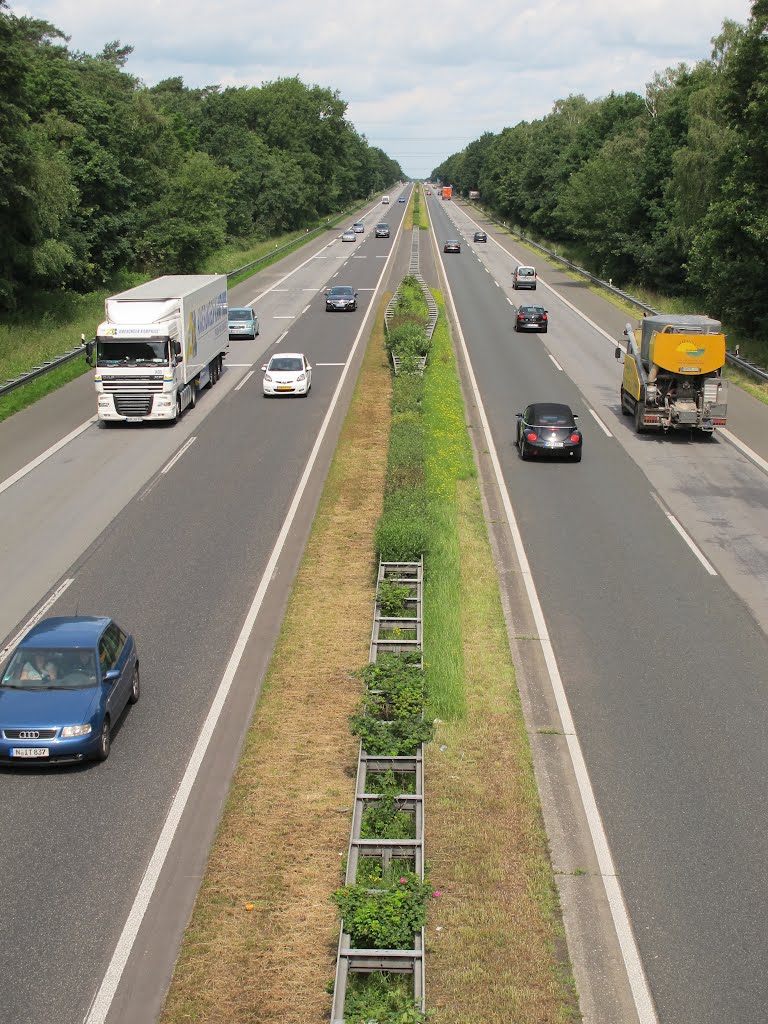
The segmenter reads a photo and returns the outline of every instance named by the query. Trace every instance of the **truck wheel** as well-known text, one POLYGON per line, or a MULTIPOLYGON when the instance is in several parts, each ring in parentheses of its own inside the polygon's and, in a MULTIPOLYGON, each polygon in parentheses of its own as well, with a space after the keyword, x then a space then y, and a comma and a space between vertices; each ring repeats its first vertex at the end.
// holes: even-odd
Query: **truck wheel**
POLYGON ((623 387, 621 387, 620 392, 620 399, 621 413, 625 416, 629 416, 630 412, 627 408, 625 404, 625 393, 623 387))
POLYGON ((636 433, 641 434, 645 432, 645 428, 642 424, 642 418, 644 409, 642 403, 638 402, 635 407, 634 424, 636 433))

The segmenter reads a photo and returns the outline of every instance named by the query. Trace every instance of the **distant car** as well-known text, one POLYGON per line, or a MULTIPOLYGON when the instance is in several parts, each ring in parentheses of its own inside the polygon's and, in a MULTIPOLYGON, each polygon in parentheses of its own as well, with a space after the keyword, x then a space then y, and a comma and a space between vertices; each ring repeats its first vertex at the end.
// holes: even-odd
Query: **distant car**
POLYGON ((404 196, 400 196, 398 199, 399 204, 400 203, 404 203, 406 202, 406 198, 404 196))
POLYGON ((228 323, 229 339, 236 338, 247 337, 253 339, 259 335, 260 331, 258 317, 252 309, 248 307, 242 308, 229 308, 228 315, 228 323))
POLYGON ((537 282, 537 276, 535 268, 531 266, 520 265, 513 272, 513 289, 527 289, 536 290, 537 282))
POLYGON ((140 695, 139 659, 134 639, 108 617, 74 616, 46 618, 36 625, 21 640, 0 679, 0 762, 24 765, 106 760, 111 750, 111 733, 127 705, 136 703, 140 695))
POLYGON ((311 366, 303 353, 275 352, 268 363, 261 368, 264 373, 263 386, 263 392, 265 396, 286 395, 292 394, 306 396, 311 388, 311 366))
POLYGON ((341 240, 345 242, 355 242, 357 237, 355 230, 351 228, 346 230, 345 230, 341 236, 341 240))
POLYGON ((443 253, 461 253, 461 246, 460 241, 456 240, 448 240, 444 242, 443 253))
POLYGON ((548 312, 542 305, 519 305, 517 312, 514 325, 514 331, 536 330, 546 334, 548 327, 548 312))
POLYGON ((577 417, 567 405, 555 403, 533 403, 517 416, 516 441, 521 459, 525 460, 532 456, 563 456, 575 462, 581 461, 583 444, 582 435, 576 424, 577 417))
POLYGON ((365 228, 363 222, 355 222, 353 225, 353 231, 356 233, 364 233, 365 228))
POLYGON ((379 237, 390 238, 390 228, 388 223, 383 223, 383 222, 376 225, 375 230, 375 237, 379 237))
POLYGON ((431 189, 427 189, 426 191, 426 195, 431 195, 432 193, 431 189))
POLYGON ((352 286, 340 285, 336 285, 325 292, 325 305, 326 311, 353 311, 357 309, 357 293, 352 286))
POLYGON ((477 243, 481 242, 486 244, 487 240, 487 236, 486 232, 482 231, 476 231, 474 234, 473 241, 477 243))

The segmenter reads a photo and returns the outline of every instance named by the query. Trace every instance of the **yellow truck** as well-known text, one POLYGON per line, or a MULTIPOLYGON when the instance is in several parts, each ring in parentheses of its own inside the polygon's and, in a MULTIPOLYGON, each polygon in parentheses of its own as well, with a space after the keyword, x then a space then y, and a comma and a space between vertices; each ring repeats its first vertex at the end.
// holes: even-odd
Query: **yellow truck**
MULTIPOLYGON (((620 395, 622 414, 634 416, 635 430, 640 433, 650 430, 694 429, 711 434, 715 428, 726 424, 727 402, 727 383, 721 376, 725 361, 725 338, 719 321, 696 314, 658 314, 644 318, 637 329, 628 324, 624 331, 627 341, 620 395)), ((620 359, 625 352, 618 345, 615 358, 620 359)))

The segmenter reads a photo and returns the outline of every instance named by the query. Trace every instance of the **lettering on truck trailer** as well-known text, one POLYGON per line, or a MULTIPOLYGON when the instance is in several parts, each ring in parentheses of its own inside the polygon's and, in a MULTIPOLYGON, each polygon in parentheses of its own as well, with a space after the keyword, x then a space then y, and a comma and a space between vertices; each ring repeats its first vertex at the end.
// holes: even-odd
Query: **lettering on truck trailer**
POLYGON ((187 334, 186 357, 188 362, 192 362, 197 355, 198 347, 198 335, 202 336, 214 327, 223 324, 227 319, 228 313, 227 294, 225 290, 215 298, 208 301, 190 312, 187 334))

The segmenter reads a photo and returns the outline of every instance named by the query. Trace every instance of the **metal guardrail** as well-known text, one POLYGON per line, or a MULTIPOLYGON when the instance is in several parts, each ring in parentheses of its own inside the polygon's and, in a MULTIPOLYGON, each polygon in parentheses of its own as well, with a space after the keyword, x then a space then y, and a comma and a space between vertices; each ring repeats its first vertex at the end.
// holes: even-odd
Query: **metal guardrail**
MULTIPOLYGON (((20 387, 69 362, 85 352, 85 345, 83 344, 16 377, 8 380, 0 388, 0 397, 10 393, 20 387)), ((341 212, 321 225, 306 229, 303 235, 298 236, 291 241, 269 253, 241 267, 226 273, 227 281, 245 271, 253 268, 272 259, 304 241, 329 229, 333 221, 346 216, 350 211, 341 212)), ((372 198, 372 194, 366 201, 372 198)))
MULTIPOLYGON (((660 311, 644 303, 634 296, 612 285, 612 282, 601 279, 592 274, 566 258, 517 231, 505 222, 500 222, 474 203, 465 200, 468 204, 473 206, 483 214, 487 219, 511 232, 527 244, 542 252, 552 259, 566 266, 571 270, 587 278, 592 282, 631 303, 650 315, 657 315, 660 311)), ((726 351, 726 360, 730 363, 761 380, 768 381, 768 370, 758 366, 741 357, 737 348, 734 352, 726 351)))

